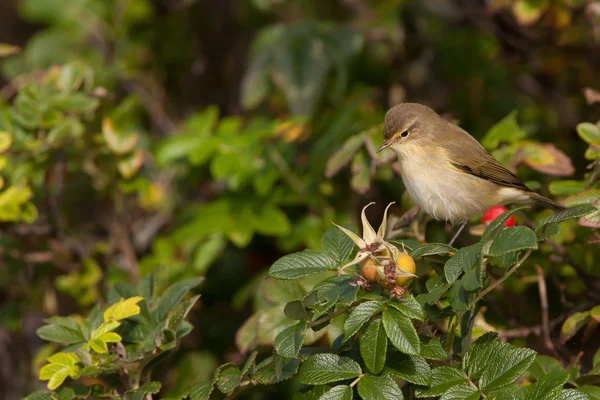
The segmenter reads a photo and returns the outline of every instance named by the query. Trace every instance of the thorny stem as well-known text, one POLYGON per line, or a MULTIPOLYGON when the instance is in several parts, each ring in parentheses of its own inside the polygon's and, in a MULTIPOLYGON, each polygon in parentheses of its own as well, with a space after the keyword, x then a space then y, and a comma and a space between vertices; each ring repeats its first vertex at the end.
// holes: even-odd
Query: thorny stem
POLYGON ((533 250, 529 249, 517 263, 512 267, 500 278, 481 291, 474 300, 470 303, 469 308, 471 309, 486 295, 511 276, 525 261, 529 257, 533 250))

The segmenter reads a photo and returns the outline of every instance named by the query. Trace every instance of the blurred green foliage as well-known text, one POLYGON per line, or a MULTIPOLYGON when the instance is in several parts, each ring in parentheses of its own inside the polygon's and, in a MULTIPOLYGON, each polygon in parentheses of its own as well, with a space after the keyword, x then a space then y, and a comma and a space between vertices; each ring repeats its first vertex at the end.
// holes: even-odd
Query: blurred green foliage
MULTIPOLYGON (((322 250, 321 237, 330 227, 329 221, 350 225, 368 201, 399 203, 392 210, 395 236, 418 242, 446 242, 450 231, 413 211, 391 154, 376 154, 386 108, 401 101, 426 103, 474 134, 486 148, 536 190, 552 194, 567 205, 600 204, 598 181, 600 146, 600 59, 600 6, 592 0, 493 0, 488 2, 427 0, 337 1, 250 0, 215 2, 188 0, 14 0, 0 14, 0 256, 0 326, 1 342, 0 385, 6 398, 21 397, 44 385, 36 379, 41 366, 59 348, 43 346, 34 334, 46 318, 68 315, 80 320, 93 309, 119 300, 110 294, 123 284, 138 285, 152 275, 158 292, 191 277, 206 276, 189 318, 195 329, 164 357, 150 378, 161 380, 160 397, 178 396, 212 375, 216 366, 228 361, 241 366, 255 346, 262 361, 280 330, 278 309, 312 289, 309 284, 292 293, 264 278, 268 267, 282 255, 305 248, 322 250), (263 329, 245 336, 260 319, 263 329)), ((593 307, 599 303, 599 211, 542 232, 552 239, 541 244, 523 268, 492 295, 473 332, 490 325, 504 338, 555 357, 564 365, 580 365, 586 373, 599 363, 591 359, 598 344, 593 307), (543 267, 553 348, 532 328, 542 324, 537 264, 543 267)), ((430 265, 419 261, 411 291, 418 294, 431 292, 430 265)), ((520 211, 518 223, 531 226, 549 214, 520 211)), ((276 386, 277 393, 290 397, 299 387, 287 381, 276 386)), ((336 337, 328 329, 310 340, 329 345, 336 337)), ((473 244, 480 231, 473 220, 472 234, 461 237, 461 245, 473 244)), ((443 327, 449 316, 441 313, 430 320, 443 327)), ((247 396, 278 398, 256 389, 247 396)))

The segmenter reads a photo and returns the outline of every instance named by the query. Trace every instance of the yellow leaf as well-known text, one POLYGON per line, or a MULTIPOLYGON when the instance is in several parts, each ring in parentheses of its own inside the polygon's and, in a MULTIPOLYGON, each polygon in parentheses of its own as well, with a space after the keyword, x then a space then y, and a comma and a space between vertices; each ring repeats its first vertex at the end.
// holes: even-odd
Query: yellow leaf
POLYGON ((77 365, 80 361, 76 354, 59 352, 48 358, 49 364, 42 367, 39 373, 39 380, 49 380, 47 387, 51 390, 58 388, 68 376, 76 380, 80 376, 81 368, 77 365))
POLYGON ((143 151, 138 149, 133 153, 122 160, 118 162, 117 167, 122 177, 126 179, 130 179, 132 177, 138 172, 142 165, 144 159, 144 155, 143 151))
POLYGON ((102 122, 102 134, 109 149, 115 153, 121 155, 125 154, 132 150, 138 141, 139 135, 136 133, 122 133, 115 129, 112 120, 105 118, 102 122))
POLYGON ((114 320, 119 321, 129 317, 140 313, 140 307, 136 304, 143 300, 143 297, 139 296, 135 296, 127 299, 122 299, 118 302, 110 306, 104 313, 104 321, 110 321, 114 320))
POLYGON ((12 138, 11 134, 5 131, 0 131, 0 153, 1 153, 9 149, 12 144, 12 138))

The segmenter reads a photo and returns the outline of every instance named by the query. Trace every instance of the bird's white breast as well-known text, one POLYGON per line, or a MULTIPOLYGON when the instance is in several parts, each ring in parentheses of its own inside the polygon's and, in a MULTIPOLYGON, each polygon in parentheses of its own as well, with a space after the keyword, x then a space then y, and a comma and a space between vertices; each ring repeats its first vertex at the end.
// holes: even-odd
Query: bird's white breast
POLYGON ((407 143, 394 149, 398 155, 402 172, 402 179, 411 198, 423 211, 438 220, 445 220, 452 223, 463 222, 476 215, 481 214, 488 208, 494 205, 513 201, 513 197, 521 194, 515 189, 505 188, 509 191, 498 190, 497 186, 488 181, 463 172, 453 166, 444 149, 439 147, 418 146, 407 143))

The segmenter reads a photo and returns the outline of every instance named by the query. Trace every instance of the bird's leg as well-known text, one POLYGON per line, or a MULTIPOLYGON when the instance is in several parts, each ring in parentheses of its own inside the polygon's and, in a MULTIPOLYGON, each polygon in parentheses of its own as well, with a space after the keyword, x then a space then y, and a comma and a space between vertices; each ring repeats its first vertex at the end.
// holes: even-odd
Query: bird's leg
POLYGON ((461 224, 454 236, 451 240, 448 245, 451 247, 465 227, 467 225, 468 221, 465 221, 465 222, 461 224))

